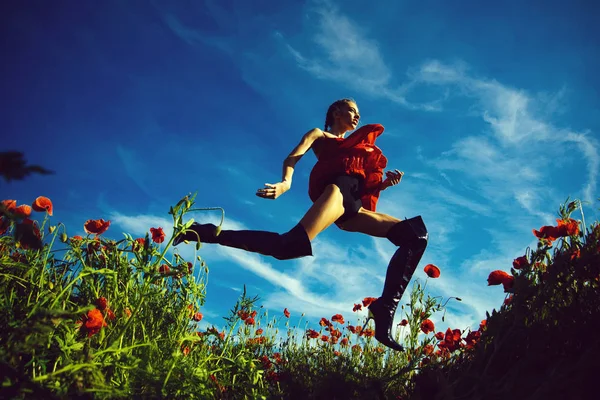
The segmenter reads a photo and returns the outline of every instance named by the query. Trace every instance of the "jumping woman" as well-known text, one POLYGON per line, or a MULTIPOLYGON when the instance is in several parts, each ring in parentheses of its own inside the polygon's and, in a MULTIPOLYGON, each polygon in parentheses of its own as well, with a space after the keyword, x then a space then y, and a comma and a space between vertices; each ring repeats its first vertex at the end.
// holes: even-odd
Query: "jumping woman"
POLYGON ((334 222, 343 231, 358 232, 377 237, 385 237, 398 247, 388 266, 382 296, 370 304, 367 322, 372 318, 375 322, 375 339, 394 350, 403 351, 403 347, 392 338, 391 332, 396 308, 426 248, 428 233, 421 217, 401 220, 385 214, 376 212, 376 205, 381 191, 400 182, 404 173, 397 170, 387 172, 383 181, 383 170, 387 164, 387 159, 375 144, 375 140, 384 130, 383 125, 373 124, 362 126, 347 137, 346 133, 357 128, 360 117, 358 107, 353 99, 342 99, 331 104, 326 115, 324 131, 316 127, 308 131, 284 161, 282 181, 257 190, 256 195, 265 199, 276 199, 290 189, 295 165, 309 149, 313 150, 318 160, 312 170, 309 181, 309 195, 313 204, 296 226, 284 234, 262 231, 240 230, 223 230, 217 235, 215 225, 194 223, 189 230, 175 238, 174 246, 185 240, 219 244, 274 257, 280 260, 292 259, 312 255, 311 241, 334 222))

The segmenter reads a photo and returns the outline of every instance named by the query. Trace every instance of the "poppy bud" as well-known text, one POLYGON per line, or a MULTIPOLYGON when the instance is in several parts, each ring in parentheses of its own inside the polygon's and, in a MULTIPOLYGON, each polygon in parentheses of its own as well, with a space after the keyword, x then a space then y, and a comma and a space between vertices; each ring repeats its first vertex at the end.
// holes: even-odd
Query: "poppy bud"
POLYGON ((60 237, 60 241, 64 243, 66 243, 68 241, 68 237, 66 233, 63 232, 60 237))

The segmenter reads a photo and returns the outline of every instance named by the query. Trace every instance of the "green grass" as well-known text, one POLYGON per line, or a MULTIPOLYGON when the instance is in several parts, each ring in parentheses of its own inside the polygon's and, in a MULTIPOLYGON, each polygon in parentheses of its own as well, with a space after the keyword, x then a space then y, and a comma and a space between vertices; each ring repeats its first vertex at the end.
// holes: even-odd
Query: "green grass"
MULTIPOLYGON (((474 332, 462 330, 423 334, 420 325, 435 313, 443 312, 446 301, 426 294, 426 283, 414 281, 408 305, 399 310, 408 323, 396 330, 407 351, 394 353, 378 344, 369 331, 355 331, 361 320, 344 315, 344 321, 326 315, 322 325, 312 326, 302 321, 291 327, 283 309, 279 315, 269 316, 259 304, 259 298, 243 294, 225 318, 224 330, 200 329, 209 271, 203 259, 185 260, 176 253, 169 254, 171 242, 162 242, 159 232, 156 237, 134 238, 127 234, 117 242, 92 233, 83 238, 69 237, 64 226, 51 224, 52 217, 46 216, 36 232, 37 222, 32 225, 5 202, 2 208, 4 233, 0 238, 0 325, 3 331, 0 341, 0 367, 3 371, 1 398, 109 398, 288 399, 410 399, 551 398, 556 393, 576 394, 587 387, 580 381, 592 372, 599 348, 597 335, 600 307, 598 284, 600 229, 596 223, 582 232, 569 231, 556 240, 541 239, 537 249, 526 251, 526 266, 511 270, 504 289, 511 295, 510 302, 488 316, 482 316, 487 325, 474 332)), ((184 215, 193 210, 194 198, 186 196, 170 210, 175 234, 187 229, 193 220, 183 223, 184 215)), ((578 202, 560 207, 560 221, 571 221, 571 213, 580 208, 578 202)))

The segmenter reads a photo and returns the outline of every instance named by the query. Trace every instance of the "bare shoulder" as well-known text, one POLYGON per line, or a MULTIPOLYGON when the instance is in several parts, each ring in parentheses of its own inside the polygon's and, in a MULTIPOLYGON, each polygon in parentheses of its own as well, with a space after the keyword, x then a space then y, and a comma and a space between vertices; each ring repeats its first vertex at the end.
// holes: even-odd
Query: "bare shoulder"
POLYGON ((300 142, 292 151, 288 157, 293 156, 298 156, 300 157, 308 151, 318 139, 324 136, 323 131, 318 128, 313 128, 304 134, 300 142))
POLYGON ((314 128, 305 133, 302 139, 303 142, 310 147, 314 142, 326 136, 322 129, 316 128, 314 128))
POLYGON ((304 137, 313 139, 314 140, 315 140, 321 137, 325 136, 325 135, 324 131, 319 128, 314 128, 305 133, 304 137))

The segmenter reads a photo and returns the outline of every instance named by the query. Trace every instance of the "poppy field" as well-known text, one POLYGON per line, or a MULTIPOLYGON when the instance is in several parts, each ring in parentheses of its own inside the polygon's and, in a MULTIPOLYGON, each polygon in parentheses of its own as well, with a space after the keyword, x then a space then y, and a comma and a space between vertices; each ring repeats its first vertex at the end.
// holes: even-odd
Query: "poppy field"
MULTIPOLYGON (((55 221, 52 201, 42 195, 27 205, 4 199, 0 205, 0 322, 2 329, 0 355, 1 381, 0 398, 151 398, 250 399, 516 399, 581 398, 590 388, 600 349, 597 333, 600 326, 600 225, 571 217, 582 210, 579 200, 561 205, 556 224, 531 230, 539 242, 535 249, 528 249, 509 266, 489 269, 488 290, 504 290, 507 299, 490 314, 483 316, 477 331, 456 326, 440 332, 430 317, 445 310, 446 303, 460 298, 441 299, 427 294, 427 281, 443 275, 443 266, 425 265, 426 281, 415 280, 398 313, 400 323, 395 328, 396 338, 406 348, 405 352, 393 352, 375 341, 373 322, 363 328, 364 318, 355 313, 366 308, 375 298, 360 298, 348 313, 322 317, 317 326, 301 321, 291 327, 289 309, 267 312, 256 298, 244 293, 231 308, 223 326, 200 329, 209 273, 207 259, 184 259, 172 247, 163 227, 149 227, 145 237, 133 237, 125 232, 121 240, 107 239, 110 220, 87 220, 83 225, 86 236, 70 236, 66 226, 55 221)), ((184 216, 194 210, 194 196, 186 196, 170 209, 174 237, 193 223, 184 216)))

